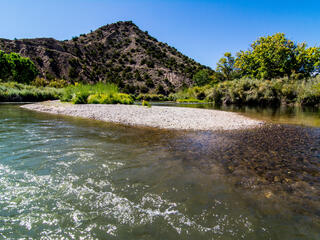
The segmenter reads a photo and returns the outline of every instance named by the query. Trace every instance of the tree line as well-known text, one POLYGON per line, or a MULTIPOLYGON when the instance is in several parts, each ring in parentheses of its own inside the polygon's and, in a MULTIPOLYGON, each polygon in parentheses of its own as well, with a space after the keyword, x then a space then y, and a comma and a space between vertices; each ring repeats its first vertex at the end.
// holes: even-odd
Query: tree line
POLYGON ((229 81, 235 79, 239 79, 243 77, 248 77, 253 79, 268 80, 286 77, 290 79, 304 79, 314 77, 320 73, 320 47, 308 47, 306 43, 296 43, 288 39, 284 33, 277 33, 271 36, 261 37, 252 43, 247 51, 239 51, 234 58, 230 52, 226 52, 217 64, 216 71, 212 74, 207 70, 203 70, 195 74, 193 78, 195 85, 200 86, 213 82, 229 81))

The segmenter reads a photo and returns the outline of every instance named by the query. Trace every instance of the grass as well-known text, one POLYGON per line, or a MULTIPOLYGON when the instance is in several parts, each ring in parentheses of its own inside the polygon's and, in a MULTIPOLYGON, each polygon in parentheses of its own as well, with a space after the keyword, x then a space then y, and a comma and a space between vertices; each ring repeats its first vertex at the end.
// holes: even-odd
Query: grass
POLYGON ((170 94, 169 97, 172 101, 184 102, 185 99, 185 102, 194 102, 205 101, 206 96, 210 87, 208 84, 207 86, 199 87, 186 88, 176 93, 170 94))
POLYGON ((151 105, 148 101, 144 100, 142 102, 142 106, 145 106, 150 108, 151 106, 151 105))
MULTIPOLYGON (((236 79, 232 81, 226 81, 211 85, 200 87, 195 87, 182 90, 176 93, 170 94, 168 97, 160 94, 141 94, 137 96, 136 100, 153 101, 176 101, 180 103, 188 103, 211 102, 218 104, 259 105, 265 105, 296 104, 306 106, 320 106, 320 76, 302 80, 294 80, 285 78, 268 80, 262 80, 246 78, 236 79)), ((14 82, 2 82, 0 79, 0 101, 3 102, 40 101, 58 99, 62 101, 78 104, 134 104, 134 98, 128 94, 120 93, 118 87, 114 84, 107 84, 99 83, 94 85, 82 84, 71 85, 61 89, 50 87, 32 86, 14 82)))
POLYGON ((279 105, 283 104, 309 106, 320 106, 320 76, 317 77, 303 80, 295 80, 286 78, 267 80, 262 80, 246 78, 237 79, 230 81, 226 81, 201 87, 195 87, 182 90, 169 96, 173 100, 181 103, 196 102, 213 102, 217 104, 257 105, 279 105))
POLYGON ((77 104, 118 104, 116 103, 125 104, 133 104, 134 100, 129 94, 120 93, 118 87, 114 84, 109 84, 97 83, 99 84, 91 85, 77 84, 74 86, 69 86, 64 89, 60 99, 61 101, 70 102, 77 104))
POLYGON ((292 80, 284 78, 280 79, 264 80, 265 81, 254 79, 244 78, 231 81, 228 81, 217 84, 212 87, 206 97, 207 101, 213 101, 216 103, 258 105, 270 105, 291 104, 295 104, 307 106, 315 106, 320 104, 320 77, 302 80, 292 80))
POLYGON ((15 82, 1 82, 0 80, 0 101, 3 102, 32 102, 50 100, 59 99, 60 96, 62 92, 62 90, 50 87, 37 87, 23 84, 15 82))

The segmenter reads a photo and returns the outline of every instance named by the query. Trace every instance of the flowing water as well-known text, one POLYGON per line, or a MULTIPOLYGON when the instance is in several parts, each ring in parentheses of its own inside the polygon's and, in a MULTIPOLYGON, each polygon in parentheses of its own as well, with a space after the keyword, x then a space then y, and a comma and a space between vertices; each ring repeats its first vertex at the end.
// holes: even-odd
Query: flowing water
POLYGON ((171 131, 147 128, 137 128, 80 119, 37 113, 22 109, 15 105, 0 105, 0 239, 282 239, 320 239, 320 129, 316 127, 301 127, 294 125, 267 125, 260 129, 220 132, 171 131))

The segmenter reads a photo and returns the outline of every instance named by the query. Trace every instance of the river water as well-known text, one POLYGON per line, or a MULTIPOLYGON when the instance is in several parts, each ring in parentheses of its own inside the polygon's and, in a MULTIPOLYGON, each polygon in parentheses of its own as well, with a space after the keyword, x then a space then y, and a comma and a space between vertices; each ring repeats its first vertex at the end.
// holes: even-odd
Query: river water
MULTIPOLYGON (((145 128, 137 128, 88 120, 37 113, 22 109, 17 105, 0 105, 0 239, 271 239, 320 239, 320 129, 317 124, 297 123, 313 127, 280 124, 271 124, 259 129, 219 132, 173 131, 145 128)), ((299 116, 305 114, 311 123, 319 122, 317 113, 298 111, 299 116)), ((257 109, 256 115, 275 122, 271 114, 259 114, 257 109)), ((243 114, 254 114, 247 110, 243 114)))

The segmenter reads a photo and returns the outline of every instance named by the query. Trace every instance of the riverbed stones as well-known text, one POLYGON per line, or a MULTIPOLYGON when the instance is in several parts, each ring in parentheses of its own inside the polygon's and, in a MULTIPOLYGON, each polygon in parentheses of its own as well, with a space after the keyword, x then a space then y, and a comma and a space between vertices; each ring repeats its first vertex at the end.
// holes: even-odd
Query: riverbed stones
POLYGON ((236 113, 215 110, 175 107, 153 106, 151 108, 135 105, 131 105, 81 104, 77 105, 66 103, 62 103, 58 101, 48 101, 48 102, 25 105, 22 107, 25 108, 41 112, 65 115, 70 116, 86 118, 135 126, 145 126, 166 129, 189 130, 229 130, 255 128, 264 125, 262 121, 247 118, 236 113))

